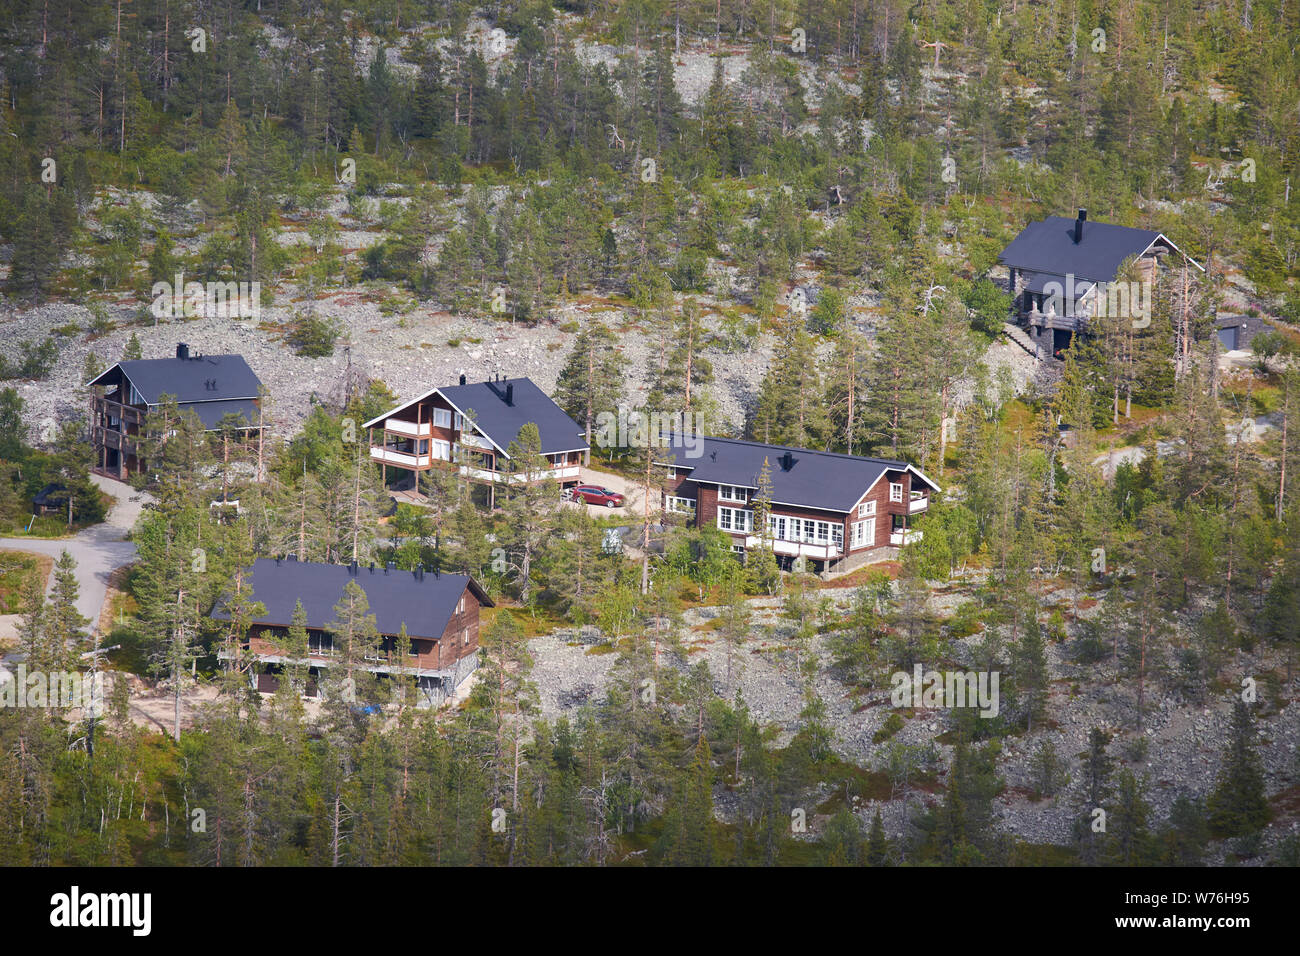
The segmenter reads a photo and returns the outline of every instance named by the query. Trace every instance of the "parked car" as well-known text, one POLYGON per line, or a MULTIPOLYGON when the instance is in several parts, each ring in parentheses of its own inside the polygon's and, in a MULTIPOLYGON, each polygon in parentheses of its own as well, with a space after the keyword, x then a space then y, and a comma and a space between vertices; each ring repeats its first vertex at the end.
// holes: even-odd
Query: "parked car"
POLYGON ((608 488, 592 485, 578 485, 565 491, 564 496, 566 500, 580 500, 588 504, 603 505, 609 508, 622 507, 626 501, 625 496, 608 488))

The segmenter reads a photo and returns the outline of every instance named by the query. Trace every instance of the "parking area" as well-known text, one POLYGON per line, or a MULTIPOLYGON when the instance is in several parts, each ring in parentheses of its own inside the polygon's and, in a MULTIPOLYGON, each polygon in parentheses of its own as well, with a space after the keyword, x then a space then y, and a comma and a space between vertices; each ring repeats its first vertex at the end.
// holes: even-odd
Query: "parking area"
MULTIPOLYGON (((621 507, 609 507, 605 505, 591 504, 584 505, 592 517, 607 517, 612 514, 627 515, 641 515, 643 506, 644 496, 643 488, 635 483, 621 476, 584 467, 581 471, 581 480, 578 484, 599 486, 623 495, 626 503, 621 507)), ((578 502, 568 502, 569 507, 579 507, 578 502)))

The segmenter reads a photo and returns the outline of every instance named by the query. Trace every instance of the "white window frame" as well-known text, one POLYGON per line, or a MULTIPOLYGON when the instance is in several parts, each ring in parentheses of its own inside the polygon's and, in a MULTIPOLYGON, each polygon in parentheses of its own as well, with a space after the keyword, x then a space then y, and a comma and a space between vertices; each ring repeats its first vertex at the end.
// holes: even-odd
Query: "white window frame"
POLYGON ((788 518, 783 515, 773 515, 769 514, 767 519, 768 523, 768 536, 773 540, 785 540, 788 518))
POLYGON ((876 513, 876 503, 873 499, 859 503, 857 510, 857 514, 859 518, 863 518, 874 517, 876 513))
POLYGON ((433 459, 447 461, 451 461, 451 444, 447 441, 433 438, 431 446, 431 454, 433 459))
POLYGON ((717 526, 723 531, 736 534, 747 534, 752 533, 753 523, 753 515, 751 510, 719 507, 717 518, 717 526))
POLYGON ((719 500, 744 503, 748 502, 747 490, 739 486, 726 485, 720 484, 718 487, 719 500))
POLYGON ((675 496, 666 496, 666 510, 671 513, 684 514, 692 514, 696 509, 695 499, 675 496))
POLYGON ((874 546, 876 520, 873 518, 869 520, 854 522, 852 526, 851 540, 853 548, 874 546))
POLYGON ((459 431, 463 430, 464 424, 463 414, 458 411, 454 413, 454 428, 459 431))
POLYGON ((889 488, 890 503, 901 503, 903 500, 903 485, 900 483, 890 483, 889 488))
POLYGON ((445 428, 452 428, 452 414, 451 410, 434 407, 432 411, 433 418, 432 423, 434 427, 445 428))

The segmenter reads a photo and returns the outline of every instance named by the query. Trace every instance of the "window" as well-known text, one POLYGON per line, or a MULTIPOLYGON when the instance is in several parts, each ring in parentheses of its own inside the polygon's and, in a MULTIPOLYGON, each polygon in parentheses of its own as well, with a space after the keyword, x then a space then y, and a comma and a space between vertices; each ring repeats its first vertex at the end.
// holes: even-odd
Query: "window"
POLYGON ((567 453, 558 453, 550 456, 550 461, 553 467, 563 467, 566 463, 567 453))
POLYGON ((433 417, 433 425, 437 427, 446 428, 451 427, 452 419, 450 410, 438 408, 432 409, 433 417))
POLYGON ((889 487, 890 502, 903 502, 903 485, 900 483, 891 483, 889 487))
POLYGON ((874 545, 875 527, 875 520, 854 522, 851 527, 851 542, 853 548, 869 547, 874 545))
POLYGON ((459 412, 454 413, 454 426, 456 430, 462 430, 464 426, 464 422, 463 415, 459 412))
POLYGON ((737 486, 725 485, 719 485, 719 498, 723 500, 741 502, 746 502, 748 499, 746 489, 737 486))
POLYGON ((863 502, 858 505, 857 512, 859 518, 866 518, 876 515, 876 502, 873 500, 863 502))
POLYGON ((752 512, 745 510, 722 507, 718 509, 718 527, 722 530, 737 533, 749 533, 752 529, 752 512))
POLYGON ((434 439, 432 443, 433 451, 433 458, 446 461, 450 461, 450 443, 442 440, 434 439))
POLYGON ((694 499, 684 497, 666 496, 666 510, 671 513, 688 514, 695 512, 695 503, 694 499))
POLYGON ((468 628, 464 628, 462 632, 462 643, 466 645, 469 643, 469 632, 468 628))
POLYGON ((309 654, 317 656, 332 656, 334 652, 332 636, 321 632, 309 632, 308 644, 309 646, 309 654))
POLYGON ((457 609, 457 613, 463 613, 464 607, 464 596, 462 595, 458 602, 457 609))
POLYGON ((768 534, 774 540, 784 540, 786 535, 786 524, 787 520, 784 516, 774 515, 769 515, 767 520, 768 526, 768 534))

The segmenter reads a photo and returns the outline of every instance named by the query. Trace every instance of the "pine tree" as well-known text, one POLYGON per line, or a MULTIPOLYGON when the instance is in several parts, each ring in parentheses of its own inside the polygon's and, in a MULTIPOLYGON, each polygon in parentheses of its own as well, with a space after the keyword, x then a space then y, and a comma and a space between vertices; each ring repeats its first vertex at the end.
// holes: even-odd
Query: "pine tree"
POLYGON ((534 596, 534 565, 554 527, 560 494, 559 485, 546 474, 551 465, 541 451, 540 435, 536 423, 527 423, 520 430, 517 438, 509 445, 507 473, 509 482, 501 503, 506 530, 507 562, 514 572, 521 603, 528 607, 534 596))
MULTIPOLYGON (((624 375, 620 356, 615 347, 617 340, 607 326, 597 321, 589 321, 578 334, 571 352, 557 380, 555 399, 557 404, 577 421, 583 424, 587 445, 591 446, 596 417, 602 413, 615 414, 624 392, 624 375)), ((590 465, 590 450, 585 463, 590 465)))
POLYGON ((882 820, 880 810, 876 809, 869 829, 866 856, 866 862, 872 866, 882 866, 887 864, 889 856, 889 847, 882 820))
POLYGON ((1216 784, 1207 801, 1208 818, 1212 833, 1217 837, 1252 838, 1266 825, 1271 815, 1265 791, 1262 767, 1254 748, 1255 733, 1252 716, 1246 704, 1239 699, 1234 705, 1230 737, 1222 766, 1216 784))

